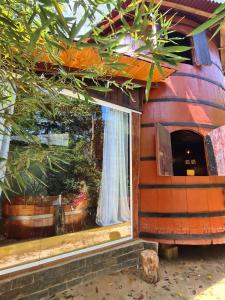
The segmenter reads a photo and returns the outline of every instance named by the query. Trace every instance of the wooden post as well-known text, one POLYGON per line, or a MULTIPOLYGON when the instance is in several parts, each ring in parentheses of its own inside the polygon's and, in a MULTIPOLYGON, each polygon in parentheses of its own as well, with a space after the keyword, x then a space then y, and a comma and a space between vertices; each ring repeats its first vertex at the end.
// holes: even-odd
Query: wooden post
POLYGON ((65 214, 64 207, 62 205, 61 196, 60 194, 57 201, 57 205, 55 207, 54 220, 55 234, 57 235, 61 235, 65 233, 65 214))
POLYGON ((133 205, 133 236, 134 238, 138 238, 139 234, 139 218, 138 214, 139 210, 139 183, 140 161, 140 114, 134 113, 132 113, 132 177, 133 205))

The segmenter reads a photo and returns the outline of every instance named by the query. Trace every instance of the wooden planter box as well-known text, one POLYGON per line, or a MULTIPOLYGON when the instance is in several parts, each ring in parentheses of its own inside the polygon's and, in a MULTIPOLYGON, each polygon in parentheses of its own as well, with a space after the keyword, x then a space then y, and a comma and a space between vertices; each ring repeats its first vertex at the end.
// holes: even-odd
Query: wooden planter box
MULTIPOLYGON (((54 225, 54 219, 55 207, 53 204, 57 197, 55 196, 48 196, 43 198, 39 197, 25 197, 17 196, 10 201, 4 201, 2 209, 3 233, 7 238, 18 239, 26 239, 33 238, 50 236, 54 235, 55 230, 54 225)), ((88 214, 89 200, 81 202, 75 209, 70 205, 63 205, 65 213, 65 232, 72 232, 80 230, 84 228, 88 214)))

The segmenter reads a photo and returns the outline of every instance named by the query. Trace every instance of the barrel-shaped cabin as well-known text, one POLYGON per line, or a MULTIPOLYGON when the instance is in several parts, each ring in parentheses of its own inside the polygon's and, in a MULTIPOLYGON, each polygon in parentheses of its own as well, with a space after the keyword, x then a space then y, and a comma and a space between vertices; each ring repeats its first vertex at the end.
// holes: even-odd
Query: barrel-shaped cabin
MULTIPOLYGON (((182 1, 176 0, 170 2, 172 10, 175 9, 178 14, 174 19, 174 30, 173 34, 179 38, 178 43, 192 46, 192 50, 185 52, 184 56, 190 59, 178 65, 177 71, 163 82, 158 84, 156 88, 151 89, 148 102, 144 104, 141 122, 140 196, 139 209, 139 225, 140 237, 168 244, 214 244, 225 243, 225 83, 220 54, 218 49, 220 44, 218 37, 212 38, 212 32, 206 31, 191 38, 186 35, 199 25, 210 15, 217 5, 214 1, 182 1)), ((162 4, 162 9, 168 9, 167 4, 162 4)))

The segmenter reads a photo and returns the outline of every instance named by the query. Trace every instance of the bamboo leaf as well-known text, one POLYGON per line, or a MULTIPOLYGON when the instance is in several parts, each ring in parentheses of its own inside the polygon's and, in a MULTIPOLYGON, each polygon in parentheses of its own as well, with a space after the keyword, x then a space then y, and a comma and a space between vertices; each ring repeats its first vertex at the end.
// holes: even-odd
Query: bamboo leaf
POLYGON ((33 32, 30 38, 29 50, 32 50, 36 44, 39 38, 42 31, 41 27, 40 29, 39 27, 35 32, 33 32))
POLYGON ((163 47, 163 52, 164 50, 166 54, 168 51, 168 53, 172 52, 174 53, 179 52, 183 52, 187 51, 191 49, 191 47, 185 46, 172 46, 168 47, 163 47))
POLYGON ((58 14, 59 20, 63 26, 63 28, 68 34, 69 32, 69 28, 64 16, 63 15, 60 5, 58 1, 59 0, 52 0, 54 6, 58 14))
POLYGON ((151 88, 152 78, 153 78, 154 70, 155 66, 154 63, 152 63, 150 69, 147 80, 146 84, 146 88, 145 93, 146 101, 148 101, 149 97, 149 93, 151 88))
POLYGON ((165 79, 166 74, 165 73, 163 70, 162 65, 161 67, 160 62, 156 61, 156 65, 163 79, 165 79))
POLYGON ((97 91, 102 92, 108 92, 113 90, 110 88, 105 87, 101 86, 88 86, 88 89, 97 91))
POLYGON ((37 13, 35 10, 30 17, 28 21, 28 25, 31 25, 33 22, 37 14, 37 13))
POLYGON ((210 19, 206 22, 202 24, 191 32, 188 36, 192 36, 200 33, 203 31, 204 31, 210 27, 214 25, 218 22, 222 20, 224 17, 225 19, 225 12, 222 13, 216 16, 211 19, 210 19))
POLYGON ((4 16, 0 16, 0 21, 7 24, 11 27, 16 28, 16 25, 12 22, 13 21, 8 18, 4 16))
POLYGON ((89 14, 86 10, 83 16, 77 24, 77 19, 74 23, 71 28, 70 34, 68 35, 70 35, 70 39, 73 41, 76 36, 77 36, 80 31, 84 26, 88 19, 88 16, 89 14))
POLYGON ((223 11, 225 10, 225 3, 223 4, 221 4, 213 13, 213 15, 217 15, 223 11))

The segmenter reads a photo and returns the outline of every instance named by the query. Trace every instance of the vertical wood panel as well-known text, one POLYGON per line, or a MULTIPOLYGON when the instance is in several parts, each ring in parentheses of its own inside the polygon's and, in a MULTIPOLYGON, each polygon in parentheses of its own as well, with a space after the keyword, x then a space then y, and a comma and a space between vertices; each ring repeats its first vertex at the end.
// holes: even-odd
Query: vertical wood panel
POLYGON ((140 115, 135 113, 132 113, 132 182, 133 188, 132 186, 133 194, 133 232, 134 238, 137 238, 139 234, 139 219, 138 215, 139 207, 139 183, 140 163, 140 115))
POLYGON ((141 155, 142 157, 151 156, 156 156, 156 149, 155 132, 155 128, 153 127, 149 127, 151 128, 141 128, 141 142, 142 140, 141 147, 141 155))
POLYGON ((139 88, 131 91, 128 92, 130 93, 124 93, 121 89, 117 88, 113 88, 112 91, 104 93, 102 92, 93 91, 89 92, 90 96, 94 97, 98 99, 124 107, 126 107, 132 109, 136 111, 142 111, 143 108, 144 90, 143 88, 139 88))
POLYGON ((194 47, 195 59, 195 63, 198 65, 211 65, 212 63, 209 50, 209 47, 206 34, 205 32, 202 32, 193 36, 194 47))
POLYGON ((211 131, 207 136, 206 139, 206 143, 208 156, 209 166, 209 170, 211 175, 217 175, 224 176, 225 174, 225 125, 211 131))
POLYGON ((163 126, 157 122, 156 127, 156 154, 158 166, 158 174, 161 176, 168 176, 173 175, 173 166, 172 151, 170 134, 168 130, 163 126))
POLYGON ((211 176, 218 175, 216 160, 214 151, 212 141, 209 135, 207 135, 205 139, 205 144, 207 151, 207 159, 208 171, 211 176))

